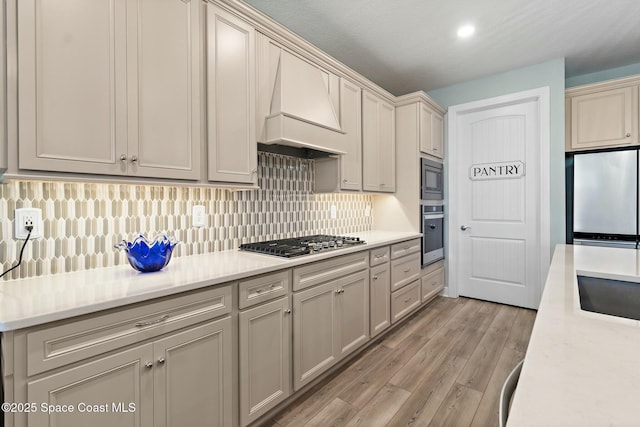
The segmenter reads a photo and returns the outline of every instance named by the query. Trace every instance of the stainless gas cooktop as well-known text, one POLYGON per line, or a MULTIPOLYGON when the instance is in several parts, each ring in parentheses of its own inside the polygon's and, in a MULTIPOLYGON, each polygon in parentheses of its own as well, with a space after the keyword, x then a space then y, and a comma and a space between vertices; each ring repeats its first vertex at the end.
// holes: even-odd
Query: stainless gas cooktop
POLYGON ((239 247, 242 250, 284 257, 293 257, 317 253, 344 248, 365 243, 365 242, 356 237, 321 235, 315 235, 302 237, 243 244, 239 247))

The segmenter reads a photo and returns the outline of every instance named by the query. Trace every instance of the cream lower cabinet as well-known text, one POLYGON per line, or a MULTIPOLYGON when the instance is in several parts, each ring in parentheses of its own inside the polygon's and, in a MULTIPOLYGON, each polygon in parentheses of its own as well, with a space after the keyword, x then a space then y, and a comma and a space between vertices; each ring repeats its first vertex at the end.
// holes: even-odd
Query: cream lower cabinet
POLYGON ((28 426, 103 427, 122 426, 141 427, 202 426, 205 419, 210 426, 231 426, 231 416, 231 321, 229 316, 222 319, 210 322, 142 346, 113 354, 104 358, 28 382, 27 393, 29 401, 53 406, 51 412, 40 410, 28 414, 28 426), (74 412, 55 411, 65 405, 74 412))
POLYGON ((83 426, 100 427, 124 426, 163 427, 200 427, 206 419, 206 426, 231 426, 234 422, 236 404, 234 378, 233 346, 232 299, 231 284, 189 292, 127 307, 119 308, 15 331, 2 337, 3 380, 4 392, 12 402, 32 402, 38 405, 37 410, 29 412, 5 413, 5 424, 17 427, 83 426))
POLYGON ((289 296, 240 312, 239 317, 240 391, 240 423, 245 426, 256 420, 262 415, 289 396, 291 392, 291 316, 290 301, 289 296))
POLYGON ((367 90, 363 90, 362 97, 362 133, 363 155, 363 190, 378 192, 395 192, 396 186, 396 168, 395 161, 396 157, 395 130, 395 107, 367 90))
POLYGON ((19 169, 196 180, 200 178, 201 120, 200 113, 201 47, 201 10, 199 1, 159 0, 97 0, 89 2, 82 0, 22 0, 17 2, 18 48, 18 99, 19 169))
POLYGON ((370 251, 370 334, 372 338, 385 330, 391 325, 390 306, 391 285, 390 258, 390 247, 386 247, 378 248, 370 251))
POLYGON ((294 374, 294 389, 297 390, 324 372, 338 361, 368 341, 369 337, 369 296, 368 271, 364 270, 293 294, 293 318, 294 332, 293 336, 294 374))
POLYGON ((391 259, 390 265, 391 273, 391 323, 393 324, 413 311, 421 305, 421 277, 420 252, 421 245, 420 238, 408 241, 399 243, 392 245, 390 249, 391 259))
POLYGON ((17 423, 16 425, 27 425, 31 427, 50 426, 81 427, 89 426, 100 427, 120 426, 127 427, 153 427, 153 406, 154 376, 153 369, 145 367, 145 363, 153 363, 153 347, 149 344, 115 354, 38 380, 30 381, 27 385, 28 400, 38 404, 37 409, 28 414, 28 424, 17 423), (51 414, 41 409, 44 403, 46 409, 53 404, 51 414), (81 412, 80 404, 85 405, 91 412, 81 412), (73 408, 73 412, 62 412, 63 408, 73 408), (61 412, 55 412, 56 405, 60 408, 61 412), (94 409, 95 404, 99 409, 94 409))
POLYGON ((256 30, 244 21, 208 2, 207 7, 207 88, 208 168, 208 180, 250 184, 257 184, 257 150, 256 127, 256 30))

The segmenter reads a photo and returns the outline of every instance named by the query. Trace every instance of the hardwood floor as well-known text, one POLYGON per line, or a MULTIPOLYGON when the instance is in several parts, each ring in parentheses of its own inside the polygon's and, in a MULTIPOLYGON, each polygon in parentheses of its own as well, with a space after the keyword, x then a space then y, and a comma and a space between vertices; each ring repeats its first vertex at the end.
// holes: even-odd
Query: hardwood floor
POLYGON ((295 426, 431 426, 480 427, 498 425, 498 403, 501 387, 508 374, 524 356, 535 318, 535 311, 466 298, 453 299, 438 297, 399 328, 368 349, 348 365, 315 387, 285 409, 267 424, 276 427, 295 426))

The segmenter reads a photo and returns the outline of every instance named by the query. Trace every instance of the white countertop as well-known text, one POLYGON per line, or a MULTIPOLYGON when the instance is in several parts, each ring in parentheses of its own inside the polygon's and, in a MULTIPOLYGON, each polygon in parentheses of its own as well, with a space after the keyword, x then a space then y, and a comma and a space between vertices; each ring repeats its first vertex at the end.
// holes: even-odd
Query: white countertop
POLYGON ((557 245, 517 387, 507 425, 511 427, 528 426, 640 426, 640 321, 581 311, 577 287, 577 274, 598 277, 640 282, 640 250, 564 245, 557 245))
POLYGON ((139 273, 127 264, 119 266, 32 278, 0 282, 0 332, 13 330, 165 296, 208 286, 229 282, 242 278, 274 271, 420 237, 420 233, 402 232, 370 231, 352 234, 364 240, 368 244, 290 259, 235 250, 175 258, 162 271, 151 273, 139 273))

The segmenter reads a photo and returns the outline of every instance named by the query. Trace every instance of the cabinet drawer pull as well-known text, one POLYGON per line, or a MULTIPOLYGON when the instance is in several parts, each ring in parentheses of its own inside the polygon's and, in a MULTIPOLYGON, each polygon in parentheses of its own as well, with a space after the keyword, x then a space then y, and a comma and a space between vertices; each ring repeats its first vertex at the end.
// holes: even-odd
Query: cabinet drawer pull
POLYGON ((151 362, 146 362, 144 366, 148 369, 151 369, 153 367, 153 363, 151 362))
POLYGON ((165 315, 157 319, 143 322, 139 322, 135 323, 136 328, 137 327, 143 327, 152 325, 160 323, 165 321, 171 316, 167 315, 165 315))
POLYGON ((378 259, 382 258, 386 255, 382 254, 378 254, 374 256, 376 257, 374 258, 378 259))
POLYGON ((409 298, 404 301, 406 303, 410 302, 412 298, 409 298))
POLYGON ((164 357, 160 357, 157 362, 160 366, 161 365, 165 363, 165 359, 164 357))
POLYGON ((412 270, 411 269, 408 269, 404 270, 404 273, 408 273, 412 270))

